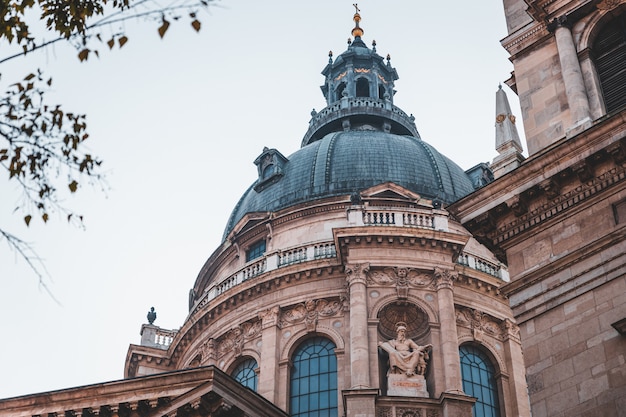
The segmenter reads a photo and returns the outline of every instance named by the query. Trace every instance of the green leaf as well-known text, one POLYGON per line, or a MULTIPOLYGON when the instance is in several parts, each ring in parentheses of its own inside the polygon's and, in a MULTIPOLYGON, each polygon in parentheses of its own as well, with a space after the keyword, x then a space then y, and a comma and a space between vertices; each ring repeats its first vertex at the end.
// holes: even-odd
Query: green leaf
POLYGON ((32 216, 30 215, 28 215, 24 217, 24 220, 27 226, 29 226, 30 222, 32 218, 32 216))
POLYGON ((158 32, 161 38, 163 38, 168 29, 170 25, 170 23, 164 18, 163 17, 163 22, 161 26, 158 28, 158 32))

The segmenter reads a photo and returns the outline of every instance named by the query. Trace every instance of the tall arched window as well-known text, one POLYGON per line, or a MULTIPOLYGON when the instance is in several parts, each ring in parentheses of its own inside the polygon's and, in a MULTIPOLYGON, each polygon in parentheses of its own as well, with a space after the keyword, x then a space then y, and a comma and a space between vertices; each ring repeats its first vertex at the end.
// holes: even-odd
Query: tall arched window
POLYGON ((356 86, 356 97, 370 97, 369 81, 366 78, 362 77, 357 79, 356 86))
POLYGON ((336 100, 340 100, 343 96, 343 93, 346 87, 346 83, 344 82, 342 82, 336 89, 336 100))
POLYGON ((240 363, 239 364, 232 373, 232 377, 240 383, 245 386, 255 391, 257 390, 257 375, 255 371, 257 367, 257 363, 254 359, 250 358, 240 363))
POLYGON ((500 417, 498 393, 495 378, 495 369, 489 358, 483 351, 476 347, 471 345, 464 345, 459 348, 461 363, 461 371, 462 375, 463 389, 466 394, 478 398, 473 407, 473 417, 500 417))
POLYGON ((626 107, 626 12, 624 12, 612 20, 602 28, 593 44, 593 53, 595 60, 596 68, 602 89, 607 113, 609 113, 626 107))
POLYGON ((290 416, 295 417, 338 417, 337 398, 337 360, 334 352, 335 344, 331 341, 321 336, 304 341, 294 353, 292 360, 293 365, 290 383, 290 416))

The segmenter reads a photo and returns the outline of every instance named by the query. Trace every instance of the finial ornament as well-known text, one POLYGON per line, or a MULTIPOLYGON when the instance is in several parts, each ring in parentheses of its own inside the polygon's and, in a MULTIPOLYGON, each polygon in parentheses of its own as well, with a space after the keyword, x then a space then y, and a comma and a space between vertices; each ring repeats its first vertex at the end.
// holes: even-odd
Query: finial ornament
POLYGON ((355 8, 355 13, 353 17, 354 23, 355 21, 355 26, 352 30, 352 35, 356 38, 360 38, 363 34, 364 32, 362 28, 360 28, 359 23, 361 19, 360 14, 359 15, 360 10, 357 3, 352 4, 355 8))

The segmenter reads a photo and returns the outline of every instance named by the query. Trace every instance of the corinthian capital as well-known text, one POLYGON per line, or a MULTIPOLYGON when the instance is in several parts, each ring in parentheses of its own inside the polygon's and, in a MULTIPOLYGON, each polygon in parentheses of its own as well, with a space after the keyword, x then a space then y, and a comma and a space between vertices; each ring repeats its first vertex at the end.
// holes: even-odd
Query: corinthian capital
POLYGON ((349 285, 352 285, 353 283, 360 282, 364 284, 366 283, 366 276, 369 272, 370 264, 368 263, 364 263, 360 264, 349 264, 345 266, 345 270, 347 277, 347 281, 349 285))
POLYGON ((453 285, 453 281, 458 278, 458 273, 453 270, 444 269, 436 267, 434 271, 435 278, 436 282, 437 291, 444 288, 448 288, 452 289, 453 285))

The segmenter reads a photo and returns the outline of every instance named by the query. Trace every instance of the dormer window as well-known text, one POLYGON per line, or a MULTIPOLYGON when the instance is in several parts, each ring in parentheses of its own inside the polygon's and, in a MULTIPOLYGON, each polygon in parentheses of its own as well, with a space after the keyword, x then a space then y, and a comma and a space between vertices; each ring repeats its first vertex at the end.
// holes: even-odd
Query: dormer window
POLYGON ((260 192, 268 186, 278 181, 283 174, 283 168, 288 161, 282 154, 275 149, 270 149, 266 147, 263 150, 262 154, 257 157, 254 162, 257 166, 259 178, 254 186, 255 191, 260 192))
POLYGON ((265 253, 266 249, 266 241, 263 239, 252 244, 246 251, 246 262, 248 262, 261 257, 265 253))

